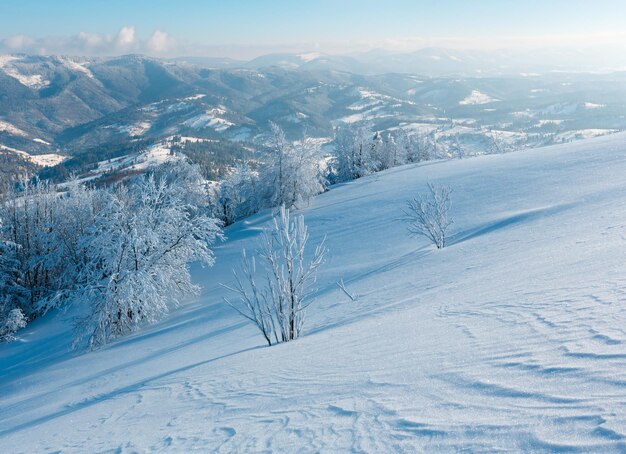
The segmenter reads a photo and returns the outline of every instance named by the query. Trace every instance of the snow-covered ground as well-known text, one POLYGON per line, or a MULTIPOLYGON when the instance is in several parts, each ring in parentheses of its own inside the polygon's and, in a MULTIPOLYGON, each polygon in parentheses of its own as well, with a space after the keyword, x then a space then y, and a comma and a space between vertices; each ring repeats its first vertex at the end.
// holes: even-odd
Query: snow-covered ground
POLYGON ((196 129, 211 128, 219 132, 223 131, 234 125, 232 122, 219 116, 228 113, 223 107, 217 107, 208 110, 204 113, 191 118, 182 123, 184 125, 196 129))
POLYGON ((39 74, 25 74, 20 72, 18 68, 14 66, 14 62, 18 62, 23 58, 13 55, 0 55, 0 70, 4 71, 8 75, 19 81, 22 84, 30 88, 39 89, 47 87, 51 82, 39 74))
POLYGON ((194 270, 195 279, 205 286, 201 297, 183 306, 162 323, 91 354, 68 353, 70 314, 52 314, 28 327, 21 342, 0 346, 0 444, 2 452, 323 452, 546 451, 624 452, 626 448, 626 295, 626 133, 517 153, 400 167, 331 189, 303 209, 314 244, 326 236, 330 254, 318 282, 319 288, 301 340, 268 348, 253 327, 220 302, 224 292, 217 283, 231 281, 230 271, 242 247, 252 248, 270 217, 265 212, 226 230, 229 239, 217 249, 215 268, 194 270), (428 180, 452 185, 454 229, 449 246, 438 252, 423 239, 409 238, 399 216, 406 200, 425 187, 428 180), (334 284, 341 278, 358 299, 351 302, 334 284))
POLYGON ((15 136, 22 137, 28 137, 28 134, 19 128, 5 121, 0 120, 0 133, 4 133, 15 136))
POLYGON ((470 94, 459 102, 460 105, 480 105, 485 104, 500 101, 488 95, 477 90, 472 90, 470 94))
POLYGON ((30 161, 39 166, 44 167, 48 167, 56 165, 66 160, 67 156, 60 155, 55 153, 42 154, 38 155, 32 155, 24 151, 20 150, 0 144, 0 152, 4 151, 13 153, 17 154, 27 161, 30 161))

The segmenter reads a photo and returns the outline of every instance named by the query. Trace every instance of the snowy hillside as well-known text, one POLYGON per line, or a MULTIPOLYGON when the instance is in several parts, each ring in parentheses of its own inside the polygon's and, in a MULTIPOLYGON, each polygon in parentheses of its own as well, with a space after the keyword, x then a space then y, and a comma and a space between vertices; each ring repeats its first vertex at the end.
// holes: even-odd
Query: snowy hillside
POLYGON ((217 283, 228 282, 242 246, 252 249, 270 215, 263 213, 226 229, 227 241, 217 248, 215 268, 194 270, 194 279, 205 287, 202 296, 178 309, 167 321, 94 352, 80 355, 69 351, 70 313, 51 314, 30 324, 19 342, 0 346, 0 450, 4 452, 214 452, 273 452, 555 451, 623 452, 626 447, 626 301, 626 134, 615 135, 518 153, 403 166, 335 187, 302 210, 315 244, 325 236, 330 253, 318 279, 318 291, 300 340, 268 348, 255 329, 220 301, 225 292, 217 283), (439 251, 422 239, 410 238, 400 218, 406 200, 424 190, 428 181, 452 186, 453 233, 449 246, 439 251), (358 299, 351 302, 335 285, 340 278, 358 299))

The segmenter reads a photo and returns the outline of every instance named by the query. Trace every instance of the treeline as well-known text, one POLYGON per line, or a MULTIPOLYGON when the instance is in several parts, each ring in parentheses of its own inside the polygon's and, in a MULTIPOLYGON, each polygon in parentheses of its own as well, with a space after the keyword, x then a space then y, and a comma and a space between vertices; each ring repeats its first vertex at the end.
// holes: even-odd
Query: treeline
POLYGON ((206 179, 215 181, 225 177, 233 166, 239 163, 248 162, 252 157, 252 149, 244 144, 236 142, 214 139, 198 139, 194 141, 184 140, 180 136, 176 136, 172 139, 170 148, 173 153, 179 153, 185 156, 199 166, 201 172, 206 179))
POLYGON ((334 150, 330 155, 322 152, 320 140, 307 138, 294 142, 287 141, 283 132, 277 125, 272 124, 269 150, 266 157, 254 165, 243 163, 236 166, 222 179, 211 187, 211 205, 213 215, 228 225, 238 220, 249 216, 263 209, 283 205, 287 208, 299 208, 306 205, 310 198, 326 190, 329 185, 355 179, 396 166, 450 156, 436 141, 433 135, 410 135, 403 129, 382 133, 375 132, 364 125, 345 126, 337 129, 334 150))

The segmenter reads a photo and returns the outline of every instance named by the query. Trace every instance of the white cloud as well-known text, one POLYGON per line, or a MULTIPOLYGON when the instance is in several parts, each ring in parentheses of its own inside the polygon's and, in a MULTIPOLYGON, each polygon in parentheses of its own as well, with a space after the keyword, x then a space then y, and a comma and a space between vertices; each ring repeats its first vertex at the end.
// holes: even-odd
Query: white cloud
POLYGON ((155 56, 170 56, 176 52, 176 43, 168 34, 160 30, 155 30, 148 39, 143 40, 137 37, 135 26, 123 26, 115 35, 91 33, 84 31, 72 36, 62 36, 34 37, 23 35, 16 35, 0 40, 0 53, 57 54, 87 56, 104 56, 119 55, 129 53, 140 53, 155 56))
POLYGON ((175 42, 167 33, 157 29, 153 33, 146 43, 147 48, 151 51, 155 53, 160 54, 165 53, 175 48, 176 44, 175 42))
POLYGON ((115 39, 115 47, 122 52, 126 52, 133 49, 133 47, 136 47, 137 43, 135 36, 135 28, 132 26, 125 26, 120 29, 115 39))
POLYGON ((15 35, 8 38, 3 41, 3 45, 8 49, 12 49, 18 51, 23 48, 28 47, 33 45, 35 41, 34 39, 28 36, 24 35, 15 35))

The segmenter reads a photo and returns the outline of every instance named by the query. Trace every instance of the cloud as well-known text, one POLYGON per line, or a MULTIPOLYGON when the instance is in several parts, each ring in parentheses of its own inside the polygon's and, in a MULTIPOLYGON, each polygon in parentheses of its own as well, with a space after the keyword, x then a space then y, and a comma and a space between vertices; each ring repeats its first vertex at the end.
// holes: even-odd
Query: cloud
POLYGON ((122 52, 126 52, 136 47, 138 43, 135 36, 135 28, 131 26, 126 26, 120 29, 115 39, 115 48, 122 52))
POLYGON ((91 33, 83 31, 75 35, 64 36, 33 37, 25 35, 15 35, 0 40, 0 53, 19 53, 49 55, 55 54, 85 56, 108 56, 132 53, 138 53, 155 56, 169 56, 174 54, 177 49, 176 42, 166 32, 156 29, 149 38, 144 40, 137 37, 135 26, 124 26, 115 35, 91 33))
POLYGON ((147 49, 154 53, 161 54, 166 53, 176 48, 176 43, 174 39, 170 37, 167 33, 157 29, 153 33, 146 43, 147 49))

